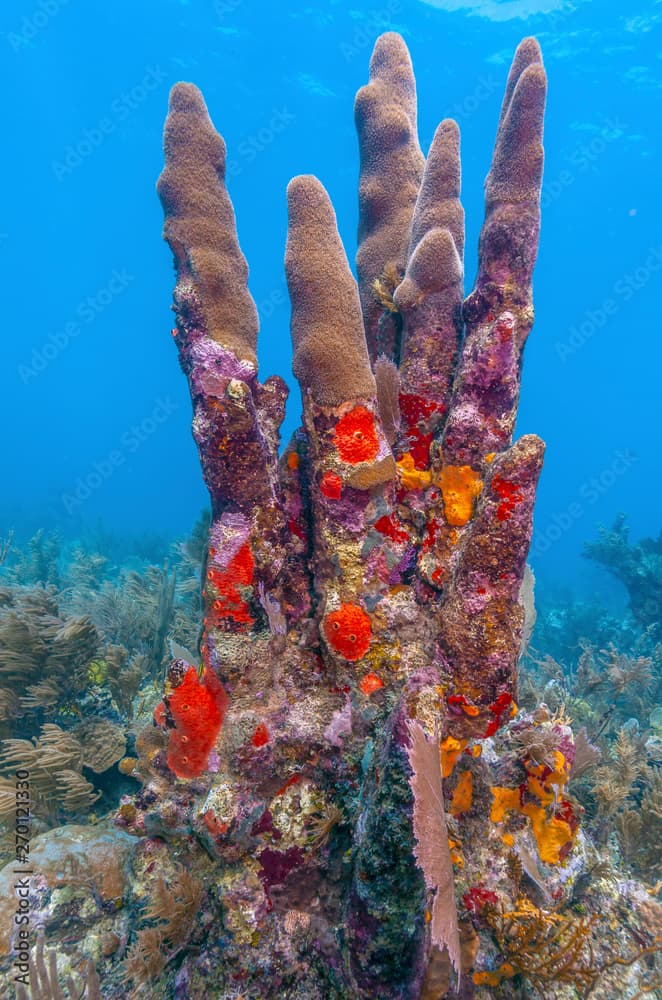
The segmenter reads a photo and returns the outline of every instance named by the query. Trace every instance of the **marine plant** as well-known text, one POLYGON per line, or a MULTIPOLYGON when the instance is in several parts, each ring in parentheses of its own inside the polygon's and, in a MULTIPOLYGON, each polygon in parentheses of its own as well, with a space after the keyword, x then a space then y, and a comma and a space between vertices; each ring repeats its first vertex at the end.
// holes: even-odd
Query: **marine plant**
MULTIPOLYGON (((34 956, 30 960, 29 980, 30 980, 29 992, 21 982, 17 985, 16 1000, 64 1000, 65 996, 60 987, 57 971, 57 956, 54 950, 45 950, 45 934, 39 933, 34 956)), ((101 1000, 100 985, 94 962, 87 961, 82 987, 77 984, 72 977, 68 977, 66 985, 67 991, 67 1000, 101 1000)))

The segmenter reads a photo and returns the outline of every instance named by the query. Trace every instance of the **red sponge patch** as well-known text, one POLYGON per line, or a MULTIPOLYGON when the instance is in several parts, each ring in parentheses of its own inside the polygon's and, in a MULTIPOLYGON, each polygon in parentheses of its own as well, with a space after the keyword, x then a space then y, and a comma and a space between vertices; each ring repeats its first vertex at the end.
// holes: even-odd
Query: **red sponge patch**
POLYGON ((168 766, 179 778, 193 778, 199 776, 206 768, 209 756, 219 734, 227 706, 228 700, 222 684, 213 670, 205 669, 201 682, 195 667, 190 667, 181 683, 167 699, 170 713, 175 723, 175 729, 170 731, 167 758, 168 766))
POLYGON ((324 620, 323 625, 324 636, 331 647, 346 659, 352 661, 360 659, 368 651, 372 636, 370 619, 366 612, 358 605, 347 603, 341 605, 339 609, 328 614, 324 620))

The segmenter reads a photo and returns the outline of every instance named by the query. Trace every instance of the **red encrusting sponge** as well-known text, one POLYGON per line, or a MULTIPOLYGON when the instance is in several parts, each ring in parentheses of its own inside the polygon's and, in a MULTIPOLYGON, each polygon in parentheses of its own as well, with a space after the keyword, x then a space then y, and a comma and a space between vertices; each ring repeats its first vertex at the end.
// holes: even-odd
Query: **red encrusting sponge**
POLYGON ((213 670, 205 669, 201 681, 195 667, 191 666, 186 673, 182 682, 167 698, 170 714, 175 724, 175 730, 170 730, 167 755, 168 766, 179 778, 195 778, 205 770, 210 753, 213 748, 221 728, 228 702, 228 698, 221 682, 213 670))

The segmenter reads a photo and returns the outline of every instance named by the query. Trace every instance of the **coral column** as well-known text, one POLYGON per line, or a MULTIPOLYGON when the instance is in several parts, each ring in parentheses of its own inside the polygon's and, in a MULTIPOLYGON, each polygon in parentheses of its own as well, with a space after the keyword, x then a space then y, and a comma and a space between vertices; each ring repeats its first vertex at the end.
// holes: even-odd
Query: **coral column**
MULTIPOLYGON (((368 82, 355 103, 361 159, 358 285, 352 276, 328 195, 316 177, 296 177, 288 187, 289 225, 285 264, 292 306, 293 365, 303 396, 303 424, 279 459, 279 431, 287 391, 279 378, 257 381, 257 319, 225 183, 225 148, 195 87, 179 83, 172 92, 165 134, 166 165, 158 186, 177 272, 174 337, 192 396, 194 434, 212 503, 199 664, 173 661, 157 721, 167 734, 168 754, 158 765, 177 805, 177 831, 193 832, 217 862, 216 886, 224 912, 215 995, 230 999, 238 986, 249 995, 315 1000, 416 998, 431 985, 446 951, 458 972, 462 963, 452 872, 458 857, 448 847, 442 787, 465 750, 478 760, 483 744, 513 716, 523 616, 520 595, 543 443, 531 435, 512 444, 524 340, 531 326, 531 273, 537 246, 545 79, 536 42, 520 45, 509 77, 488 184, 477 287, 463 305, 464 219, 460 199, 459 131, 454 121, 442 120, 425 161, 416 136, 416 92, 409 54, 400 36, 388 34, 377 40, 368 82)), ((474 786, 471 772, 454 789, 447 810, 452 818, 470 810, 474 786)), ((156 803, 147 821, 152 831, 172 836, 172 809, 156 803)))

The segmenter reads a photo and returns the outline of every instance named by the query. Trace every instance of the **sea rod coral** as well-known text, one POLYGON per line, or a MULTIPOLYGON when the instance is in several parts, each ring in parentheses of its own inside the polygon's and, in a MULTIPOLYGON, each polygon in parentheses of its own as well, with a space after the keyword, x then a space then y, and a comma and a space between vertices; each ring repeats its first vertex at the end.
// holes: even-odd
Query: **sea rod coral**
MULTIPOLYGON (((475 288, 463 301, 464 216, 460 203, 459 130, 452 120, 439 124, 426 160, 417 140, 415 83, 408 52, 399 35, 380 37, 355 107, 360 153, 358 287, 338 235, 333 209, 322 183, 312 176, 296 177, 288 187, 289 225, 285 264, 292 306, 293 366, 303 394, 303 425, 279 459, 279 433, 288 389, 277 376, 258 382, 256 352, 258 322, 225 182, 225 144, 213 127, 198 89, 179 83, 171 93, 159 190, 176 267, 174 340, 192 393, 194 434, 213 507, 205 575, 201 665, 173 660, 157 719, 166 737, 170 792, 137 800, 150 833, 195 832, 218 861, 224 923, 225 997, 237 980, 264 996, 414 997, 424 988, 432 950, 447 947, 458 972, 461 959, 451 880, 444 888, 417 864, 432 848, 414 850, 411 736, 441 742, 442 757, 480 749, 516 712, 516 674, 524 615, 519 595, 530 538, 535 491, 544 445, 532 434, 512 443, 524 345, 533 322, 531 283, 538 242, 545 76, 538 44, 529 38, 519 46, 508 78, 490 171, 475 288), (211 731, 220 733, 212 748, 199 718, 208 708, 211 731), (435 911, 452 906, 444 918, 428 919, 435 891, 435 911), (318 832, 330 814, 334 822, 321 841, 318 832), (197 718, 194 727, 181 722, 187 711, 197 718)), ((439 870, 451 871, 451 855, 443 837, 435 848, 439 870)))

